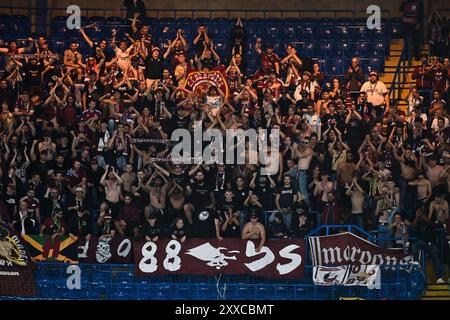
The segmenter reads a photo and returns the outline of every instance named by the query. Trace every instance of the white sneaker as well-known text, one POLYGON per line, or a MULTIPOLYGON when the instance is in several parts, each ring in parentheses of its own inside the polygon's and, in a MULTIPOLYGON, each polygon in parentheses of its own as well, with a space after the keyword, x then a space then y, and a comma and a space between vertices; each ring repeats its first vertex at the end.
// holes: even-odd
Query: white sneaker
POLYGON ((441 278, 439 278, 438 280, 437 278, 436 284, 444 284, 447 282, 441 278))

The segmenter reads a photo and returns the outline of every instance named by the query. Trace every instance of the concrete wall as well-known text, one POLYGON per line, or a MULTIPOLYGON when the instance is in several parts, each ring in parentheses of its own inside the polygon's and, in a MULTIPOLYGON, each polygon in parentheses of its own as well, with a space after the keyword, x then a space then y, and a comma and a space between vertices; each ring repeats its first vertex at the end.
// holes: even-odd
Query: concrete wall
MULTIPOLYGON (((218 10, 300 10, 318 10, 329 9, 352 10, 365 10, 370 5, 375 4, 379 5, 382 10, 389 10, 393 16, 400 16, 399 8, 401 0, 382 1, 378 0, 317 0, 313 1, 299 0, 222 0, 215 1, 211 0, 145 0, 147 9, 191 9, 218 10)), ((65 8, 71 4, 76 4, 80 6, 85 15, 87 9, 107 9, 105 12, 107 16, 112 15, 117 15, 119 11, 114 11, 122 9, 123 0, 48 0, 48 7, 54 7, 65 8)), ((30 7, 36 2, 33 0, 2 0, 0 6, 30 7)), ((434 8, 450 8, 448 0, 425 0, 434 8)), ((51 15, 61 15, 65 14, 65 10, 54 10, 51 15)), ((268 16, 278 17, 281 15, 276 13, 269 13, 268 16)), ((298 13, 287 13, 286 16, 298 16, 298 13)), ((210 13, 196 13, 196 16, 203 16, 210 13)), ((249 14, 249 16, 263 16, 260 12, 259 14, 249 14)), ((221 12, 218 16, 224 16, 226 12, 221 12)), ((233 16, 240 15, 240 12, 232 15, 233 16)), ((172 15, 170 12, 162 15, 172 15)), ((0 12, 6 12, 3 8, 0 12)), ((190 15, 189 12, 183 15, 190 15)))

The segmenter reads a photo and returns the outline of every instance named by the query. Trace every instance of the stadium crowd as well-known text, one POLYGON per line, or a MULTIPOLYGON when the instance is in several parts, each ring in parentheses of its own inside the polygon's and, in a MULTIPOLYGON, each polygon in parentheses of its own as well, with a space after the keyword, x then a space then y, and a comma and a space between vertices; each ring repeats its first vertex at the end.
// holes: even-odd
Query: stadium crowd
POLYGON ((259 249, 267 238, 302 237, 315 226, 323 224, 355 224, 382 237, 396 236, 403 240, 385 242, 387 246, 403 246, 409 234, 419 236, 417 246, 427 250, 433 255, 438 271, 441 265, 437 255, 435 229, 447 231, 450 178, 449 79, 448 47, 439 49, 443 56, 421 56, 421 65, 416 67, 413 76, 417 84, 411 87, 406 111, 398 107, 399 101, 391 101, 385 84, 380 81, 376 70, 365 75, 357 57, 353 58, 343 78, 328 77, 316 63, 309 71, 294 45, 287 45, 286 52, 275 53, 272 45, 257 38, 253 54, 260 58, 260 68, 254 75, 246 72, 246 44, 249 38, 239 18, 230 36, 229 57, 219 57, 206 26, 200 26, 193 42, 188 44, 181 28, 165 50, 152 37, 147 26, 138 24, 139 14, 134 14, 130 32, 121 40, 113 30, 112 40, 94 41, 80 28, 81 36, 93 50, 88 56, 81 55, 78 41, 73 41, 60 59, 54 55, 45 36, 29 40, 28 47, 20 47, 13 41, 0 50, 6 61, 0 84, 0 171, 1 185, 0 218, 22 234, 68 235, 81 237, 126 235, 156 241, 163 236, 184 241, 188 237, 261 239, 259 249), (203 129, 280 129, 281 141, 279 148, 280 167, 276 175, 261 175, 258 164, 209 164, 175 165, 170 161, 171 133, 180 128, 194 130, 194 121, 203 121, 203 129), (201 93, 188 91, 184 86, 188 73, 195 71, 221 70, 225 73, 229 91, 228 98, 220 88, 211 86, 201 93), (433 90, 432 102, 421 96, 422 90, 433 90), (269 212, 267 222, 261 214, 264 210, 269 212))

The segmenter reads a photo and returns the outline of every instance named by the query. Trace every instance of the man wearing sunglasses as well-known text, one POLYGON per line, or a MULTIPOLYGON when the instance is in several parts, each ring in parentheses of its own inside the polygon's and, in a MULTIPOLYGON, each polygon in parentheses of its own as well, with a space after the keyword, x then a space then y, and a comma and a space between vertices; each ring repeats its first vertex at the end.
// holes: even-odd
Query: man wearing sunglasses
POLYGON ((242 239, 245 240, 249 239, 252 240, 260 240, 259 246, 256 248, 256 252, 260 252, 261 248, 264 246, 266 239, 266 232, 263 224, 259 222, 259 217, 257 212, 253 210, 250 214, 250 222, 246 223, 242 232, 242 239))

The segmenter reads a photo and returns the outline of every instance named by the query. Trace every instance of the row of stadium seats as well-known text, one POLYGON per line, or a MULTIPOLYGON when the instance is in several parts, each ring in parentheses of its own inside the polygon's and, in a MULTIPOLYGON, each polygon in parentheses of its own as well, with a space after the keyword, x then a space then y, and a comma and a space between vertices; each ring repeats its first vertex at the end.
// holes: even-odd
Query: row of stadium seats
MULTIPOLYGON (((350 39, 373 39, 382 38, 388 35, 392 37, 400 37, 399 20, 394 18, 390 22, 382 20, 382 30, 367 30, 366 25, 366 18, 353 19, 349 18, 318 18, 287 18, 283 19, 275 18, 251 18, 242 20, 247 29, 249 35, 271 39, 287 39, 293 41, 297 39, 311 39, 319 36, 323 38, 350 39)), ((212 36, 219 37, 228 36, 237 19, 217 18, 212 19, 206 18, 159 18, 145 18, 143 22, 150 26, 151 33, 162 37, 173 38, 179 28, 183 29, 187 35, 195 35, 199 25, 203 24, 209 26, 209 32, 212 36)), ((0 35, 19 37, 29 35, 30 31, 29 19, 23 15, 12 15, 0 14, 0 35)), ((100 29, 99 36, 111 35, 111 29, 124 30, 131 21, 115 16, 105 18, 100 16, 86 17, 82 15, 81 20, 82 27, 88 24, 97 23, 100 29)), ((66 26, 67 16, 58 16, 52 19, 52 36, 64 38, 68 37, 67 32, 76 34, 77 30, 67 30, 66 26)), ((93 32, 92 28, 87 32, 93 32)))
POLYGON ((15 38, 26 37, 30 36, 30 25, 29 20, 26 16, 22 15, 12 15, 0 14, 0 38, 7 38, 11 37, 15 38))
MULTIPOLYGON (((320 19, 308 18, 299 19, 293 18, 280 19, 272 18, 265 19, 255 18, 251 18, 242 20, 247 29, 249 37, 245 51, 248 57, 248 72, 255 72, 259 62, 254 50, 255 38, 262 36, 264 42, 273 42, 275 52, 282 58, 288 43, 293 43, 301 56, 322 58, 319 63, 324 71, 331 75, 340 75, 344 73, 349 59, 353 56, 370 57, 367 61, 362 61, 362 65, 366 72, 372 69, 382 71, 385 56, 389 54, 389 39, 384 33, 389 31, 370 31, 365 26, 365 20, 344 18, 333 19, 325 18, 320 19), (337 34, 347 28, 349 38, 344 40, 337 34), (366 33, 372 33, 375 37, 357 35, 360 28, 366 33), (278 41, 273 41, 275 36, 278 41), (316 36, 319 32, 322 36, 316 36)), ((205 24, 209 26, 209 32, 213 37, 216 50, 224 62, 229 56, 228 43, 232 26, 236 23, 236 19, 218 18, 214 19, 202 18, 195 19, 187 18, 160 18, 148 18, 144 21, 150 25, 150 32, 164 51, 167 47, 167 41, 174 39, 177 28, 182 28, 188 41, 192 42, 199 24, 205 24)), ((60 16, 53 19, 52 27, 51 48, 54 52, 61 54, 69 46, 69 42, 75 39, 79 40, 81 52, 85 55, 92 53, 90 49, 82 38, 78 30, 66 30, 66 16, 60 16)), ((95 41, 105 37, 109 42, 113 28, 118 29, 118 38, 123 37, 124 33, 128 31, 127 21, 119 17, 111 17, 105 18, 97 16, 81 18, 81 25, 96 23, 99 25, 100 31, 96 31, 92 28, 86 29, 86 33, 95 41)), ((25 16, 16 16, 0 15, 0 38, 28 36, 27 29, 28 21, 25 16), (11 28, 17 32, 7 33, 11 28)), ((27 41, 19 42, 19 46, 25 46, 27 41)), ((396 23, 391 23, 392 28, 396 23)))
MULTIPOLYGON (((290 18, 283 19, 271 18, 266 19, 256 18, 249 18, 248 20, 242 19, 250 37, 261 37, 268 40, 282 40, 294 41, 300 39, 312 39, 319 37, 327 39, 340 39, 344 40, 353 39, 357 40, 362 39, 382 39, 387 36, 400 37, 398 23, 393 22, 389 24, 384 20, 381 30, 369 30, 366 26, 366 19, 350 19, 344 18, 335 20, 327 18, 320 19, 306 18, 302 19, 290 18)), ((143 22, 149 25, 151 34, 164 38, 174 38, 178 29, 183 29, 187 37, 195 37, 199 25, 206 25, 209 29, 208 33, 215 38, 221 38, 228 37, 237 19, 217 18, 213 19, 205 18, 192 19, 188 18, 160 18, 145 18, 143 22)), ((82 17, 81 24, 85 25, 96 23, 100 30, 97 32, 92 29, 87 32, 92 35, 107 36, 111 34, 112 29, 116 29, 119 33, 124 33, 131 21, 117 17, 110 17, 106 18, 95 16, 90 18, 82 17)), ((58 16, 53 19, 52 26, 52 35, 56 37, 62 37, 78 32, 75 30, 67 30, 66 25, 67 16, 58 16)))

